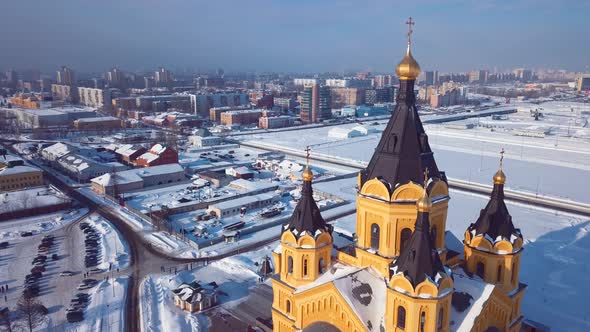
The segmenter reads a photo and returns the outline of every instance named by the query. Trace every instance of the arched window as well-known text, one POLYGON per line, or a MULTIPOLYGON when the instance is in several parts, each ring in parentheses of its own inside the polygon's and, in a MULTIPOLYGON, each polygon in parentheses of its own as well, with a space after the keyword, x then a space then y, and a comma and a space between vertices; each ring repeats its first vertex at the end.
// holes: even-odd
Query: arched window
POLYGON ((476 273, 480 278, 484 279, 485 271, 485 266, 483 262, 478 262, 477 265, 477 269, 476 273))
POLYGON ((403 330, 405 329, 406 321, 406 311, 404 307, 400 306, 398 306, 397 315, 397 326, 398 328, 403 330))
POLYGON ((318 273, 322 274, 324 271, 324 259, 322 258, 320 258, 318 266, 318 273))
POLYGON ((303 276, 307 276, 308 274, 308 261, 305 257, 303 260, 303 276))
POLYGON ((497 271, 497 282, 501 282, 502 276, 502 267, 503 266, 499 265, 497 271))
POLYGON ((412 230, 408 228, 403 228, 405 229, 402 229, 400 237, 400 253, 402 252, 407 245, 408 241, 412 234, 412 230))
POLYGON ((426 313, 424 312, 421 313, 420 324, 420 332, 424 332, 425 328, 426 313))
POLYGON ((290 300, 286 300, 286 309, 287 313, 290 313, 291 311, 291 304, 290 300))
POLYGON ((288 273, 291 274, 293 273, 293 259, 290 255, 288 258, 288 273))
POLYGON ((438 330, 442 330, 443 326, 444 316, 444 312, 442 307, 439 311, 439 314, 437 324, 437 328, 438 330))
POLYGON ((379 250, 380 232, 380 228, 378 224, 372 224, 371 229, 371 249, 378 250, 379 250))

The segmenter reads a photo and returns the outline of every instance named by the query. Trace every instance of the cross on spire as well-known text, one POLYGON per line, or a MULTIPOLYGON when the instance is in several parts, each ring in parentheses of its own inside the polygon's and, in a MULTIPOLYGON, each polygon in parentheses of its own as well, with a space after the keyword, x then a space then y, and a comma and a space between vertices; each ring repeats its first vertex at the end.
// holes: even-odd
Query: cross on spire
POLYGON ((408 31, 407 35, 408 41, 408 46, 411 45, 411 34, 413 33, 412 26, 415 25, 415 21, 413 21, 411 15, 408 20, 405 24, 409 25, 408 26, 408 31))
POLYGON ((311 150, 309 144, 304 151, 306 151, 306 164, 309 169, 310 152, 311 150))
POLYGON ((503 160, 505 152, 504 148, 502 148, 502 150, 500 152, 501 156, 500 161, 500 169, 502 169, 503 165, 503 160))

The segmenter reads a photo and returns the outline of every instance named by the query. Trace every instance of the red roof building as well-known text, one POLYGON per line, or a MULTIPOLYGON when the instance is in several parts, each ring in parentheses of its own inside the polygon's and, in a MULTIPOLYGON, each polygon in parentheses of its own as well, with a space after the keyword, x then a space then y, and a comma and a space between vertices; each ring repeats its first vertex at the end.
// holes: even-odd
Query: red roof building
POLYGON ((155 144, 150 150, 146 152, 142 155, 138 157, 135 161, 136 166, 143 167, 149 167, 167 164, 173 164, 178 163, 178 153, 173 149, 169 147, 165 146, 161 144, 155 144))

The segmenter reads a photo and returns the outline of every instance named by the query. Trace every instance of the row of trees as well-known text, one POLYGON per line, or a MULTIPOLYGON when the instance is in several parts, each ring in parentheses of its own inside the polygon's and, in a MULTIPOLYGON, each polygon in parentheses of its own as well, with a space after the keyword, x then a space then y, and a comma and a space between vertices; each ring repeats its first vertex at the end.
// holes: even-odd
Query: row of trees
POLYGON ((47 309, 40 301, 33 297, 24 294, 17 303, 16 309, 13 311, 6 309, 0 312, 0 331, 6 332, 27 331, 31 332, 45 322, 47 313, 47 309))

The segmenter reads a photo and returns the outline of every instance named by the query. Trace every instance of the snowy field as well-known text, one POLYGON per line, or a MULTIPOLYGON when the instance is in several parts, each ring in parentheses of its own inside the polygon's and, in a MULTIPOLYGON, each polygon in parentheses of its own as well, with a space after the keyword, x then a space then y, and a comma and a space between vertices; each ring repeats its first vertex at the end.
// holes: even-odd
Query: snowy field
POLYGON ((218 289, 224 293, 218 297, 221 306, 227 307, 236 305, 248 296, 250 288, 256 285, 258 281, 257 267, 254 263, 260 263, 263 258, 271 252, 277 244, 275 243, 260 250, 235 256, 211 263, 207 266, 198 268, 191 271, 180 271, 175 275, 151 275, 142 282, 140 288, 141 316, 142 330, 151 332, 164 331, 201 331, 206 330, 210 323, 207 317, 203 314, 191 314, 181 310, 174 305, 172 291, 182 283, 197 281, 205 283, 215 282, 219 285, 218 289))
MULTIPOLYGON (((587 123, 587 116, 581 113, 590 107, 584 104, 551 102, 539 105, 519 104, 515 105, 520 111, 516 114, 510 114, 507 120, 492 120, 488 117, 479 119, 480 126, 473 129, 460 129, 448 128, 449 125, 463 125, 467 122, 476 123, 477 119, 464 120, 440 124, 430 124, 425 126, 440 169, 446 171, 448 177, 469 181, 488 184, 498 165, 499 152, 503 147, 506 151, 505 160, 505 169, 508 176, 507 188, 521 190, 588 203, 590 199, 584 189, 590 187, 590 130, 587 123), (532 126, 541 131, 547 130, 548 134, 544 138, 516 136, 508 129, 533 130, 532 126), (529 111, 532 107, 543 108, 544 118, 538 122, 531 118, 529 111), (554 176, 561 173, 566 176, 554 176)), ((377 132, 364 136, 347 139, 338 139, 328 136, 328 128, 316 128, 299 131, 241 136, 240 139, 262 146, 273 148, 287 147, 302 151, 308 145, 312 146, 313 153, 335 158, 342 158, 353 161, 368 162, 380 138, 381 132, 385 127, 386 121, 380 121, 375 125, 371 122, 364 123, 365 127, 374 128, 377 132)), ((358 124, 340 126, 344 128, 352 128, 358 124)))

